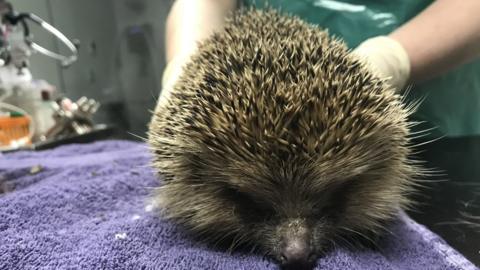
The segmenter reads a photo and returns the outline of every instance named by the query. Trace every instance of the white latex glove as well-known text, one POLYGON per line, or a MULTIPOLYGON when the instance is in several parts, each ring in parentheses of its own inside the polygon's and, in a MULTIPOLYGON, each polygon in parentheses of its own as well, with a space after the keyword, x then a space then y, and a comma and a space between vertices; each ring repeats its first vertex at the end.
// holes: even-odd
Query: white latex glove
POLYGON ((410 60, 407 53, 400 43, 393 39, 386 36, 378 36, 366 40, 360 44, 357 48, 353 50, 353 53, 359 56, 370 67, 371 71, 378 75, 379 77, 386 78, 389 84, 398 92, 403 91, 410 75, 410 60))
POLYGON ((165 68, 163 72, 162 79, 162 88, 159 99, 159 103, 164 103, 166 99, 168 99, 170 92, 183 70, 183 67, 188 60, 188 57, 176 57, 169 62, 165 68))

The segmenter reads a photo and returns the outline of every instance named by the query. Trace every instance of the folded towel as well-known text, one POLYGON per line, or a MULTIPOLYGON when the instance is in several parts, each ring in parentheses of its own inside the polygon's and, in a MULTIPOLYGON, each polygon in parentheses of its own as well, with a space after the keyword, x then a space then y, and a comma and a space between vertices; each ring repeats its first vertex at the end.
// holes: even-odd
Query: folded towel
MULTIPOLYGON (((150 189, 159 183, 149 164, 150 155, 145 144, 125 141, 105 141, 89 144, 67 145, 51 150, 37 152, 21 151, 0 156, 0 187, 8 192, 0 194, 0 269, 247 269, 278 269, 274 262, 259 255, 238 253, 230 254, 208 248, 203 244, 193 241, 172 223, 159 218, 147 200, 150 189)), ((453 269, 478 269, 437 236, 405 215, 400 215, 398 220, 390 229, 393 233, 380 243, 380 251, 350 251, 346 249, 337 249, 318 261, 317 269, 453 269)))

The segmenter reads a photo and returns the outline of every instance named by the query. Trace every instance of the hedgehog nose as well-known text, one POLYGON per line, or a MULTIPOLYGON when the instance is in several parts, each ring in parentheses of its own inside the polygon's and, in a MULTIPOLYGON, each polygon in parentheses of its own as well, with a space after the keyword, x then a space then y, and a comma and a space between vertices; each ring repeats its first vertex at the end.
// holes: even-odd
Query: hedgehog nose
POLYGON ((285 241, 283 249, 281 254, 282 264, 283 265, 282 269, 312 269, 312 251, 310 247, 308 242, 301 238, 295 238, 293 239, 289 239, 285 241))

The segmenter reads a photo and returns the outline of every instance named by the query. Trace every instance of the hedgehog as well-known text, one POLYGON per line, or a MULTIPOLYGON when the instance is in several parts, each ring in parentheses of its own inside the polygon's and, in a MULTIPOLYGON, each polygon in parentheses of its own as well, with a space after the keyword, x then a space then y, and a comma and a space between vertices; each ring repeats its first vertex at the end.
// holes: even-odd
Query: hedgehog
POLYGON ((344 42, 318 26, 310 24, 291 14, 283 14, 278 11, 249 9, 234 12, 228 19, 225 26, 200 43, 196 53, 185 66, 182 74, 170 91, 167 100, 158 103, 149 125, 148 142, 153 156, 152 165, 163 180, 152 196, 164 217, 173 220, 188 232, 212 245, 225 242, 230 249, 242 246, 249 246, 268 255, 286 269, 307 269, 334 244, 343 241, 351 243, 374 241, 385 232, 385 227, 398 213, 411 205, 410 194, 416 190, 416 179, 421 169, 412 157, 409 116, 415 109, 405 102, 385 80, 372 74, 363 61, 354 55, 344 42))

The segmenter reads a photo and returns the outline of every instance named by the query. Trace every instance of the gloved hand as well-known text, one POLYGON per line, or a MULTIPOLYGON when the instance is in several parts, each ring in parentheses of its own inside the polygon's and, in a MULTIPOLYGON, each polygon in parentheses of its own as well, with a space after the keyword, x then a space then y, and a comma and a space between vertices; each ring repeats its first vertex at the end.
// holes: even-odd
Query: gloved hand
POLYGON ((163 72, 162 79, 162 88, 159 99, 159 104, 164 102, 169 96, 171 90, 181 74, 183 70, 183 67, 190 57, 185 56, 177 56, 170 61, 165 68, 163 72))
POLYGON ((410 60, 407 53, 400 43, 390 37, 384 36, 378 36, 366 40, 353 50, 353 53, 357 55, 370 67, 371 71, 378 75, 379 77, 386 78, 388 83, 398 92, 403 91, 410 75, 410 60))
POLYGON ((166 21, 166 54, 168 61, 167 66, 162 75, 162 90, 158 103, 161 104, 168 99, 171 90, 182 73, 184 65, 189 61, 191 56, 197 51, 198 42, 207 38, 213 33, 223 27, 225 20, 229 13, 236 9, 240 1, 232 0, 197 1, 195 0, 175 0, 166 21))

